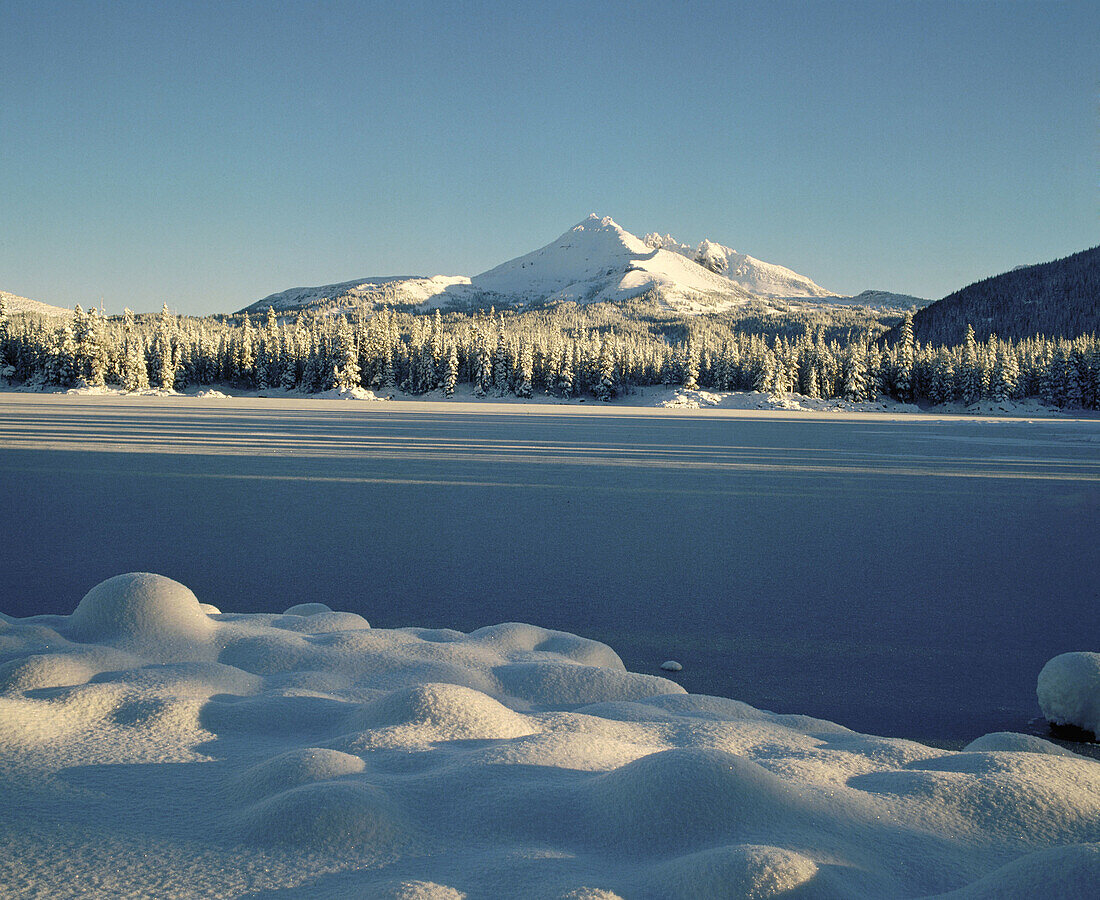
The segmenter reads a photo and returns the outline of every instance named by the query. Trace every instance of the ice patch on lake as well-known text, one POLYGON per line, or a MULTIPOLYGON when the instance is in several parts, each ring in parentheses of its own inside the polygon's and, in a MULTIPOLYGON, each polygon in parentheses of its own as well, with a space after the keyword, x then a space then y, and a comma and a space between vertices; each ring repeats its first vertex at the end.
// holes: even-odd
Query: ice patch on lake
MULTIPOLYGON (((1090 895, 1100 877, 1100 765, 1031 735, 986 734, 960 752, 860 734, 815 718, 768 713, 731 699, 691 695, 667 679, 628 672, 606 644, 530 625, 507 623, 465 633, 439 629, 372 629, 364 618, 309 600, 273 614, 222 614, 176 581, 144 572, 111 578, 90 590, 70 616, 0 617, 0 787, 7 804, 0 825, 0 861, 7 890, 23 895, 78 896, 92 884, 99 895, 230 895, 285 890, 292 896, 625 898, 629 897, 922 896, 954 891, 960 897, 1090 895)), ((1040 679, 1052 696, 1070 696, 1094 654, 1068 654, 1040 679)))

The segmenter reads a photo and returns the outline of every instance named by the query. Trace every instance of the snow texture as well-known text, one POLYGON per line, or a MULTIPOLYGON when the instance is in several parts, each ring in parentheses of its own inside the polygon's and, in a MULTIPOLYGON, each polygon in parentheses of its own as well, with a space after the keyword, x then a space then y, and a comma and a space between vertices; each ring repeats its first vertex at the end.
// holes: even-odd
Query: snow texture
POLYGON ((734 700, 690 694, 665 678, 629 673, 610 647, 581 637, 514 622, 465 633, 446 629, 372 629, 365 619, 305 600, 280 614, 210 613, 187 587, 162 576, 134 572, 93 587, 70 616, 0 617, 0 774, 6 811, 0 822, 0 881, 20 896, 233 896, 280 890, 287 896, 638 898, 769 897, 791 892, 808 897, 926 896, 954 890, 957 897, 1088 896, 1100 877, 1100 765, 1025 736, 989 735, 961 752, 863 735, 822 720, 764 712, 734 700))
POLYGON ((1047 720, 1057 725, 1070 725, 1100 737, 1100 652, 1069 652, 1051 659, 1042 669, 1038 678, 1037 693, 1040 706, 1047 720))

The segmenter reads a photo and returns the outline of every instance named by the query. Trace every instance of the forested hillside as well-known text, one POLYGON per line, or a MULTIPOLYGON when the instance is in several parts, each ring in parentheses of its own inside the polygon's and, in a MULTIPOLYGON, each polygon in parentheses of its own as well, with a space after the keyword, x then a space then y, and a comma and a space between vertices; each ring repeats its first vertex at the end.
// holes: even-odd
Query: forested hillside
POLYGON ((1098 246, 1058 260, 1017 269, 974 283, 918 311, 914 316, 915 339, 925 343, 956 344, 964 340, 967 325, 972 326, 979 341, 992 335, 1017 340, 1039 336, 1071 338, 1100 333, 1100 250, 1098 246))

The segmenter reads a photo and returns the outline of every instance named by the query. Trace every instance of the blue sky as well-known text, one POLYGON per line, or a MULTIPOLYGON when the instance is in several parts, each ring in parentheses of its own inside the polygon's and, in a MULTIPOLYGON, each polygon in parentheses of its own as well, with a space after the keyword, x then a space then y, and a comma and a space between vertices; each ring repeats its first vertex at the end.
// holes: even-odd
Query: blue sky
POLYGON ((1100 242, 1098 187, 1100 20, 1094 3, 599 3, 160 3, 0 1, 0 289, 61 305, 104 303, 109 312, 158 309, 163 301, 185 314, 235 310, 275 290, 383 274, 472 274, 545 244, 595 210, 637 234, 660 229, 692 244, 706 237, 810 276, 826 288, 850 294, 871 287, 934 297, 1016 265, 1062 256, 1100 242))

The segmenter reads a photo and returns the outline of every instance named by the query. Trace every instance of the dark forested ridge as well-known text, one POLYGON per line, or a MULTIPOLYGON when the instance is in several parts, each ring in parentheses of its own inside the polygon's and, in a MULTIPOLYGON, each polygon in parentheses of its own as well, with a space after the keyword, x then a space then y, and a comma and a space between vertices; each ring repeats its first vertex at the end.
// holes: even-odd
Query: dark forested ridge
MULTIPOLYGON (((983 340, 992 335, 1017 340, 1039 336, 1069 338, 1100 333, 1100 245, 1058 260, 1020 268, 971 284, 918 311, 913 318, 915 338, 922 343, 953 345, 964 342, 967 325, 972 326, 978 339, 983 340)), ((886 337, 891 342, 900 335, 896 329, 886 337)))

